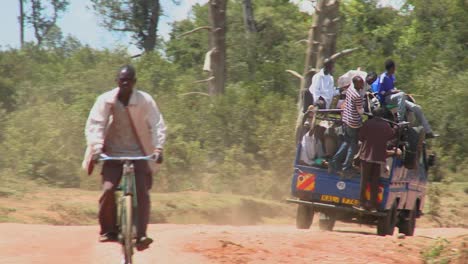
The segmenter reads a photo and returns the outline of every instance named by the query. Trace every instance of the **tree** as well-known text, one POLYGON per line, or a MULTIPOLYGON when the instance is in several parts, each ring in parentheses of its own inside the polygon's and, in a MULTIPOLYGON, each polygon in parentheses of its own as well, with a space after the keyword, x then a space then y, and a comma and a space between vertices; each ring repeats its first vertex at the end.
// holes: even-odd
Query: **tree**
POLYGON ((243 0, 243 4, 244 22, 247 32, 257 32, 256 24, 253 11, 252 4, 251 0, 243 0))
MULTIPOLYGON (((318 70, 322 68, 325 62, 338 60, 337 59, 342 56, 348 54, 354 51, 356 49, 347 49, 335 54, 338 30, 337 23, 339 20, 339 7, 340 1, 336 0, 316 0, 315 11, 313 15, 313 22, 309 30, 308 39, 304 41, 307 43, 304 71, 302 75, 290 70, 287 71, 300 79, 300 84, 298 106, 298 116, 297 131, 300 131, 300 127, 302 126, 302 119, 306 92, 311 83, 312 77, 318 70)), ((299 137, 299 132, 295 134, 299 137)))
POLYGON ((19 0, 19 13, 20 11, 18 18, 20 26, 20 44, 21 48, 23 47, 24 43, 24 28, 25 24, 24 7, 24 0, 19 0))
POLYGON ((106 28, 112 31, 124 32, 131 33, 138 47, 146 52, 150 52, 155 49, 157 42, 157 34, 159 18, 162 12, 161 5, 159 0, 131 0, 127 1, 121 0, 91 0, 93 4, 92 7, 98 14, 102 16, 102 25, 106 28))
POLYGON ((19 19, 20 24, 21 44, 22 46, 24 43, 24 21, 32 25, 37 43, 40 47, 45 37, 49 34, 50 30, 56 27, 56 23, 60 13, 65 11, 69 4, 69 0, 51 0, 47 1, 35 0, 20 0, 20 15, 19 19), (24 12, 24 4, 30 2, 28 13, 24 12))
POLYGON ((208 2, 209 8, 209 20, 210 26, 205 26, 199 27, 178 36, 180 37, 189 35, 200 30, 207 30, 210 32, 209 37, 209 46, 210 50, 205 54, 205 63, 202 69, 210 73, 207 79, 197 82, 208 82, 208 95, 216 95, 223 94, 225 88, 227 71, 226 70, 226 26, 227 0, 211 0, 208 2))
POLYGON ((210 6, 210 20, 212 28, 210 36, 210 44, 211 52, 210 56, 211 62, 211 76, 215 79, 209 80, 209 94, 220 94, 224 93, 226 78, 226 22, 227 0, 210 0, 209 4, 210 6))

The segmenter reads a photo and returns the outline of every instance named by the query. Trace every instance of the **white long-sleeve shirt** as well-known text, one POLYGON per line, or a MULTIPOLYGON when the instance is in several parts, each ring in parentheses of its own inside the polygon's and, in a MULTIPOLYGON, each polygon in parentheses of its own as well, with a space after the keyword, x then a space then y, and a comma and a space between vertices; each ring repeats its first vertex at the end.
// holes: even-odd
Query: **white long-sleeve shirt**
MULTIPOLYGON (((134 132, 139 145, 144 155, 149 155, 153 153, 156 148, 163 148, 166 137, 166 127, 161 113, 153 98, 147 93, 134 89, 130 97, 128 106, 123 108, 128 115, 129 124, 134 132)), ((88 167, 90 159, 90 155, 97 149, 105 149, 107 144, 113 141, 108 142, 109 130, 119 126, 112 126, 114 115, 113 111, 115 110, 119 88, 116 88, 99 96, 91 110, 86 124, 85 133, 88 148, 85 154, 84 164, 83 162, 84 169, 88 167)))
POLYGON ((326 104, 326 108, 330 108, 331 103, 334 96, 339 94, 339 90, 334 88, 334 81, 332 75, 329 74, 327 75, 324 74, 324 69, 322 69, 312 77, 312 82, 309 88, 309 90, 312 95, 315 103, 320 97, 324 98, 326 104))

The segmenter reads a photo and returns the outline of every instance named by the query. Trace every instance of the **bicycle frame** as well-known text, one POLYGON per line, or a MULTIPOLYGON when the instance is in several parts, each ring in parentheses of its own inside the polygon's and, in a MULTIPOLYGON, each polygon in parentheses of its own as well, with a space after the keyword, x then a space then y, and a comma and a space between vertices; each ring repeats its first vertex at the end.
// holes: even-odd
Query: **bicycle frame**
POLYGON ((119 187, 123 187, 122 192, 123 190, 123 195, 129 195, 133 196, 136 191, 135 187, 134 168, 133 163, 129 160, 125 160, 127 161, 124 161, 122 178, 122 182, 119 187))
POLYGON ((118 189, 122 190, 122 193, 119 199, 118 208, 118 217, 119 235, 124 255, 124 262, 127 264, 132 264, 133 246, 134 246, 133 239, 133 229, 137 220, 136 213, 138 209, 134 169, 133 162, 139 160, 152 161, 156 161, 159 156, 155 154, 147 156, 131 157, 111 157, 104 154, 101 154, 99 161, 121 161, 123 164, 123 168, 122 181, 118 189))

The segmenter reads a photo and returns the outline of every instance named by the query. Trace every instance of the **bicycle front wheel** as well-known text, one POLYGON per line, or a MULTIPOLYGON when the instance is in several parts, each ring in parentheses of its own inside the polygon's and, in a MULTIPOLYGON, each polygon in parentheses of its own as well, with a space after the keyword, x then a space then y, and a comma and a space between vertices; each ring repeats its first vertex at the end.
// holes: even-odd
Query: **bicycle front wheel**
POLYGON ((122 243, 122 247, 125 259, 125 264, 132 264, 133 246, 132 224, 133 213, 132 206, 133 200, 131 195, 125 195, 122 199, 122 213, 121 217, 122 217, 121 227, 122 243))

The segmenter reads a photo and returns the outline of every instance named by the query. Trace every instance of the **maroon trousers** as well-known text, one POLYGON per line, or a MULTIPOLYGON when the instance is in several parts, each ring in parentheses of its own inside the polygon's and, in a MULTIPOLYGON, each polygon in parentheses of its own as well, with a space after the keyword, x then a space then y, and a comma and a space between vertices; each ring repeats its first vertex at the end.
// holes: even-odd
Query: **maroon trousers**
POLYGON ((378 189, 379 181, 381 170, 381 164, 377 163, 368 162, 361 159, 361 191, 360 193, 361 205, 365 207, 372 207, 376 209, 378 208, 378 189), (366 198, 366 194, 367 184, 370 184, 370 203, 366 198))
MULTIPOLYGON (((115 191, 119 184, 122 177, 123 170, 123 166, 122 162, 116 161, 105 161, 102 170, 102 180, 103 192, 99 200, 99 221, 101 228, 100 234, 110 233, 108 232, 118 233, 117 224, 117 208, 115 196, 115 191)), ((138 219, 136 224, 137 230, 137 237, 147 236, 146 235, 147 226, 149 221, 150 205, 150 198, 149 194, 152 184, 152 174, 147 161, 134 161, 135 182, 136 186, 138 208, 137 217, 138 219)))

